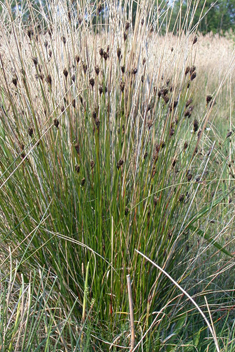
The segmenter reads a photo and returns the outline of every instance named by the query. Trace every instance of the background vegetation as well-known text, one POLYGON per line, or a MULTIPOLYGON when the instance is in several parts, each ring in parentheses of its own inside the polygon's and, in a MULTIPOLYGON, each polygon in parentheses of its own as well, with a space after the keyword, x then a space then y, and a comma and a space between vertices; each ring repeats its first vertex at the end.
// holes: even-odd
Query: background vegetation
MULTIPOLYGON (((234 159, 233 91, 234 87, 234 54, 232 38, 204 37, 196 32, 203 20, 192 16, 192 3, 167 5, 145 0, 137 4, 133 1, 85 2, 58 1, 41 3, 24 2, 16 9, 16 3, 3 2, 1 10, 0 82, 1 92, 0 123, 0 157, 1 295, 0 347, 4 351, 117 351, 124 349, 135 351, 234 351, 234 159), (130 329, 130 300, 134 305, 134 323, 130 329), (131 278, 131 293, 127 291, 127 275, 131 278)), ((200 1, 193 5, 199 7, 200 1)))

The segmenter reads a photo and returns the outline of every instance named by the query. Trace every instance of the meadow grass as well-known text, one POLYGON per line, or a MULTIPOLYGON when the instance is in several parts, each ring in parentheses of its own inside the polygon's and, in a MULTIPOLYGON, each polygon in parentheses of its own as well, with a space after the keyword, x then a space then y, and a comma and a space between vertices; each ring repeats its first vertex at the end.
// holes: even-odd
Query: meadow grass
POLYGON ((133 1, 117 2, 51 2, 47 8, 40 7, 41 23, 31 2, 25 2, 22 8, 30 14, 30 22, 23 22, 20 12, 13 16, 9 2, 4 3, 1 15, 0 78, 1 93, 0 126, 0 168, 1 276, 1 314, 0 343, 2 351, 118 351, 122 349, 144 351, 232 351, 234 346, 233 326, 234 318, 234 253, 233 228, 234 224, 233 97, 234 80, 233 43, 230 38, 201 37, 186 19, 176 37, 167 32, 167 19, 171 14, 171 8, 166 6, 158 12, 154 2, 145 0, 138 5, 134 23, 132 19, 133 1), (129 303, 133 302, 134 321, 130 330, 129 303), (131 278, 131 290, 127 291, 127 277, 131 278), (166 34, 161 35, 164 25, 166 34))

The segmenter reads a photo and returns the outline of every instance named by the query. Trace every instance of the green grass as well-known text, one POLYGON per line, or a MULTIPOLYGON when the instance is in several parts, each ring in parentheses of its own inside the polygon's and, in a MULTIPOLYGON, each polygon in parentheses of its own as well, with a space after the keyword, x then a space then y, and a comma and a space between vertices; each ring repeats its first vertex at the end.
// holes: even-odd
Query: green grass
MULTIPOLYGON (((52 17, 53 6, 47 20, 47 31, 36 26, 37 14, 28 2, 32 25, 23 29, 21 20, 14 19, 7 10, 2 12, 1 86, 0 165, 1 178, 0 203, 2 276, 1 301, 1 347, 7 351, 81 351, 130 349, 129 305, 126 276, 131 277, 134 312, 135 339, 139 351, 216 351, 216 335, 220 351, 233 351, 234 294, 233 265, 233 208, 234 186, 229 164, 233 149, 233 136, 226 138, 223 128, 206 130, 208 123, 223 105, 206 105, 205 96, 187 115, 189 98, 196 99, 197 78, 184 73, 196 48, 190 41, 188 61, 182 62, 180 56, 167 63, 157 58, 155 63, 151 52, 145 51, 154 34, 158 39, 157 25, 164 25, 165 17, 170 10, 160 17, 152 11, 153 2, 146 1, 137 10, 135 26, 132 25, 128 5, 133 6, 133 2, 126 2, 121 19, 120 8, 109 3, 109 16, 85 17, 85 13, 96 14, 96 6, 81 3, 77 8, 78 14, 63 2, 64 10, 61 15, 52 17), (198 310, 170 279, 155 267, 154 263, 170 275, 201 309, 198 310), (200 310, 205 314, 211 329, 206 324, 200 310), (167 64, 172 71, 168 83, 167 64), (156 28, 156 33, 151 33, 152 22, 156 28)), ((220 87, 213 92, 217 100, 224 91, 220 87)))

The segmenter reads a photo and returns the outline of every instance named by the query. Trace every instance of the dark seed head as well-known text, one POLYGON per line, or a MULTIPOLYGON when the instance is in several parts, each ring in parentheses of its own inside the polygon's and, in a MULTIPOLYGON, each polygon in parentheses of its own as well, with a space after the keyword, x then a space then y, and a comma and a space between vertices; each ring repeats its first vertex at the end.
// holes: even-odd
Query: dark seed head
POLYGON ((127 31, 128 30, 130 26, 130 22, 128 20, 125 24, 125 30, 127 31))
POLYGON ((183 202, 185 197, 184 193, 183 195, 182 193, 179 197, 179 202, 183 202))
POLYGON ((184 114, 184 116, 189 118, 191 115, 191 111, 188 109, 187 109, 184 114))
POLYGON ((83 63, 83 70, 86 75, 87 69, 87 64, 83 63))
POLYGON ((84 186, 85 182, 85 178, 84 177, 81 181, 81 186, 84 186))
POLYGON ((167 104, 169 101, 169 97, 170 96, 166 95, 164 97, 163 95, 164 102, 167 104))
POLYGON ((131 72, 132 74, 136 74, 137 72, 137 68, 133 68, 131 72))
POLYGON ((64 67, 63 73, 65 77, 66 79, 68 75, 68 70, 65 68, 64 67))
POLYGON ((28 128, 28 133, 31 138, 33 135, 33 128, 28 128))
POLYGON ((32 29, 28 29, 27 34, 31 41, 32 36, 34 35, 34 31, 32 29))
POLYGON ((97 115, 95 109, 92 113, 93 120, 94 119, 96 119, 97 115))
POLYGON ((92 88, 93 88, 95 83, 94 78, 90 78, 89 82, 92 88))
POLYGON ((197 36, 195 36, 193 40, 193 45, 197 42, 198 38, 197 40, 197 36))
POLYGON ((188 173, 187 178, 188 181, 191 181, 192 177, 192 174, 190 173, 188 173))
POLYGON ((117 55, 119 59, 121 56, 121 49, 119 47, 117 50, 117 55))
POLYGON ((32 59, 35 66, 37 66, 38 62, 38 61, 37 57, 33 57, 32 59))
POLYGON ((184 144, 184 149, 185 151, 188 147, 188 143, 187 140, 184 144))
POLYGON ((117 168, 119 169, 124 163, 123 159, 120 159, 117 164, 117 168))
POLYGON ((185 75, 187 75, 190 71, 190 67, 188 66, 187 66, 185 71, 185 75))
POLYGON ((176 108, 177 104, 178 106, 178 102, 176 99, 171 105, 170 109, 171 111, 176 108))
POLYGON ((188 101, 187 99, 186 106, 187 108, 192 102, 193 101, 191 97, 188 101))
POLYGON ((169 90, 167 89, 169 88, 162 88, 159 93, 160 93, 160 96, 166 96, 169 90))
POLYGON ((190 80, 191 78, 191 81, 195 79, 196 77, 196 72, 193 72, 191 75, 190 80))
POLYGON ((198 130, 199 126, 199 124, 197 120, 195 119, 193 123, 194 131, 195 132, 198 130))
POLYGON ((125 66, 121 66, 121 70, 124 75, 125 72, 125 66))
POLYGON ((125 207, 125 215, 127 216, 129 212, 129 211, 128 207, 125 207))
POLYGON ((190 69, 190 73, 192 76, 192 73, 196 71, 196 66, 193 65, 190 69))
POLYGON ((100 70, 98 65, 95 66, 95 71, 96 75, 99 75, 100 70))
POLYGON ((49 47, 48 46, 48 42, 47 39, 44 43, 45 48, 49 47))
POLYGON ((13 76, 12 82, 16 87, 17 85, 18 79, 16 75, 14 78, 13 76))
POLYGON ((121 93, 122 91, 123 93, 125 86, 125 82, 122 81, 120 84, 121 93))
POLYGON ((74 145, 76 146, 74 146, 77 153, 78 154, 79 154, 80 148, 79 149, 79 144, 78 143, 74 145))
POLYGON ((104 51, 102 47, 99 51, 100 56, 103 57, 104 53, 104 51))
POLYGON ((63 43, 66 44, 66 40, 65 36, 61 36, 63 37, 61 38, 63 43))
POLYGON ((124 41, 128 40, 127 39, 127 34, 128 33, 124 32, 124 41))
POLYGON ((90 165, 92 170, 94 168, 95 164, 94 160, 91 160, 90 165))
POLYGON ((52 82, 52 79, 50 73, 46 78, 46 82, 51 86, 52 82))
POLYGON ((206 102, 208 106, 208 103, 212 100, 212 96, 211 95, 207 95, 206 98, 206 102))
POLYGON ((75 109, 76 104, 76 100, 74 98, 72 101, 72 105, 75 109))
POLYGON ((105 61, 108 59, 109 55, 107 52, 104 52, 103 57, 105 61))
POLYGON ((76 55, 75 58, 76 62, 79 63, 80 59, 79 55, 76 55))
POLYGON ((59 125, 59 123, 58 119, 54 119, 54 125, 57 129, 59 125))
POLYGON ((101 86, 99 86, 99 90, 100 96, 103 92, 103 87, 101 86))
POLYGON ((49 35, 51 37, 53 33, 53 29, 51 26, 50 29, 49 27, 47 31, 49 35))
POLYGON ((75 170, 78 174, 80 171, 80 165, 77 164, 75 167, 75 170))

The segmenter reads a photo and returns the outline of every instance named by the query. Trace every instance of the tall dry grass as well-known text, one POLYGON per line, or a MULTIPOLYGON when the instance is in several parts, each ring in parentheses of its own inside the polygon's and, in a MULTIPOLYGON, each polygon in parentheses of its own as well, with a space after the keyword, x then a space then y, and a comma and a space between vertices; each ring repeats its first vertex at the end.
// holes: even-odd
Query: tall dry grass
POLYGON ((227 121, 224 115, 220 126, 216 125, 218 114, 225 115, 232 102, 227 93, 233 89, 233 57, 219 65, 222 53, 232 54, 232 43, 225 39, 204 38, 191 32, 175 37, 169 33, 162 37, 156 24, 163 23, 165 15, 154 11, 154 1, 145 1, 138 7, 136 21, 134 26, 127 6, 133 7, 133 2, 125 2, 124 9, 114 1, 102 5, 78 2, 76 9, 62 1, 50 3, 51 9, 49 17, 40 9, 47 26, 38 26, 37 15, 30 2, 26 3, 32 20, 26 27, 19 16, 13 19, 8 2, 1 13, 1 122, 0 126, 1 168, 0 218, 2 231, 3 281, 6 285, 1 297, 8 295, 17 309, 10 310, 4 305, 5 321, 10 318, 12 329, 1 328, 1 345, 10 350, 20 346, 21 350, 80 350, 129 348, 129 304, 126 286, 126 276, 131 275, 136 340, 143 350, 175 350, 179 348, 218 349, 218 344, 223 350, 231 341, 216 340, 216 332, 208 339, 214 325, 227 333, 231 326, 234 295, 231 273, 233 266, 233 239, 231 235, 233 227, 233 127, 231 113, 227 121), (170 274, 211 318, 209 331, 202 317, 171 281, 152 266, 153 262, 170 274), (13 284, 19 289, 20 295, 11 295, 13 284), (38 328, 46 330, 42 338, 36 334, 38 328), (19 317, 20 313, 27 327, 24 332, 19 317), (228 327, 219 323, 227 316, 228 327), (30 296, 32 286, 36 295, 30 296), (204 294, 210 303, 205 305, 204 294), (143 258, 139 253, 143 253, 149 260, 143 258), (26 291, 29 298, 23 300, 26 291), (206 60, 206 51, 211 59, 206 60))

